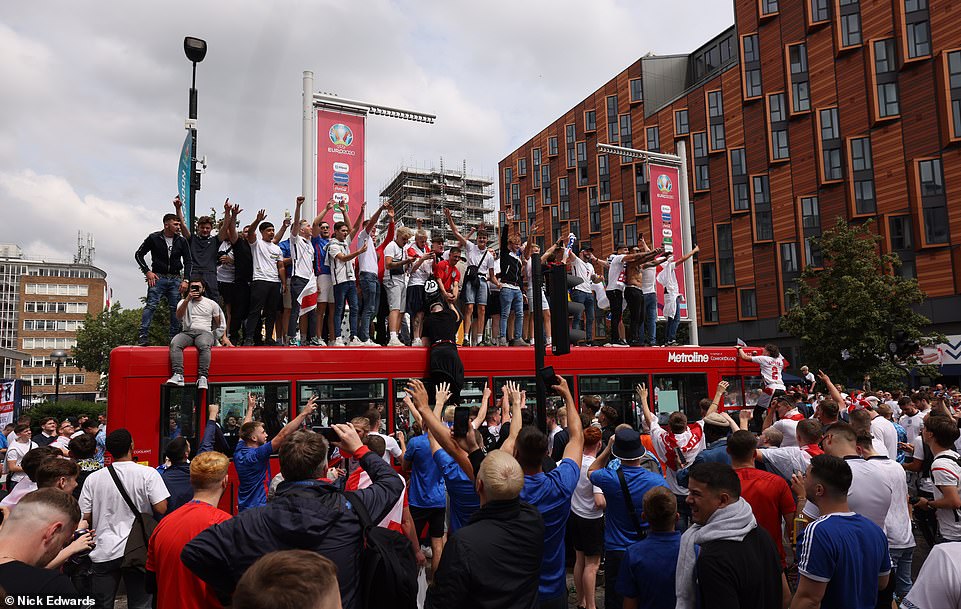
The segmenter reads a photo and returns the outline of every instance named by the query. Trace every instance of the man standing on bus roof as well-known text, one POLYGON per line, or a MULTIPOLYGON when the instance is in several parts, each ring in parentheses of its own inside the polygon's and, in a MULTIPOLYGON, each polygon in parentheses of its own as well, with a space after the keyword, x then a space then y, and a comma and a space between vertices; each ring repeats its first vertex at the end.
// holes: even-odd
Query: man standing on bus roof
POLYGON ((311 397, 298 415, 279 431, 273 439, 268 441, 263 422, 252 420, 256 397, 252 394, 248 394, 248 407, 244 423, 241 428, 241 440, 237 443, 233 458, 239 479, 238 502, 238 511, 265 505, 267 501, 267 492, 271 476, 269 459, 272 453, 278 451, 288 437, 302 425, 304 421, 316 408, 316 396, 311 397))
POLYGON ((784 395, 786 389, 783 380, 783 371, 790 363, 781 355, 778 347, 772 343, 764 346, 764 355, 754 356, 745 353, 741 345, 737 346, 738 357, 743 360, 759 364, 765 387, 757 401, 757 408, 767 410, 775 398, 784 395))
POLYGON ((181 228, 181 233, 188 243, 192 272, 187 277, 199 276, 207 285, 206 296, 216 302, 220 303, 216 270, 219 254, 220 236, 212 236, 213 220, 210 216, 203 216, 197 219, 196 232, 192 234, 183 214, 183 206, 178 194, 174 199, 173 203, 181 228))
POLYGON ((266 345, 276 345, 274 327, 283 292, 287 289, 286 273, 280 248, 275 242, 275 230, 272 223, 264 221, 266 217, 266 210, 260 209, 248 232, 247 239, 253 255, 253 273, 250 288, 250 305, 245 326, 245 336, 244 345, 253 345, 255 337, 259 335, 260 321, 263 314, 266 326, 266 345), (259 230, 260 238, 256 235, 259 230))
POLYGON ((149 234, 135 253, 135 260, 145 276, 148 286, 147 297, 142 316, 138 340, 139 346, 147 346, 149 326, 161 297, 166 298, 170 313, 169 331, 171 339, 181 330, 175 314, 180 294, 186 292, 188 283, 185 277, 190 277, 192 267, 187 241, 180 235, 181 224, 176 215, 167 213, 163 217, 163 230, 149 234), (149 269, 145 260, 146 253, 151 254, 151 263, 149 269))

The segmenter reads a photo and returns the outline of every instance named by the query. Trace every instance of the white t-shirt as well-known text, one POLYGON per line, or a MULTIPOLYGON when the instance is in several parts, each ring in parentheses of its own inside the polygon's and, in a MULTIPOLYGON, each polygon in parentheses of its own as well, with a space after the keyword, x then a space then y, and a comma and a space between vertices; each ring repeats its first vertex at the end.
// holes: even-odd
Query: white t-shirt
POLYGON ((696 456, 704 449, 706 442, 703 432, 703 424, 700 420, 688 425, 688 429, 680 434, 673 434, 668 430, 661 428, 656 417, 651 426, 651 433, 652 443, 659 459, 667 465, 665 479, 670 490, 676 495, 687 495, 689 490, 678 483, 676 477, 676 472, 692 464, 696 456), (669 443, 677 446, 668 449, 669 443), (669 442, 673 436, 674 442, 669 442))
MULTIPOLYGON (((939 487, 957 487, 961 493, 961 468, 952 459, 937 458, 943 456, 948 456, 958 459, 960 455, 951 449, 937 454, 931 468, 931 475, 934 486, 933 492, 935 500, 940 500, 944 496, 939 487)), ((961 513, 945 508, 938 508, 937 513, 940 534, 948 541, 961 541, 961 522, 956 522, 956 515, 961 516, 961 513)))
POLYGON ((904 609, 961 609, 961 542, 936 544, 926 559, 914 584, 900 606, 904 609))
MULTIPOLYGON (((895 490, 887 476, 880 474, 875 464, 859 457, 844 457, 852 471, 852 482, 848 492, 848 504, 851 510, 869 519, 883 529, 889 509, 895 498, 895 490)), ((820 517, 820 511, 810 499, 805 505, 803 512, 813 519, 820 517)))
MULTIPOLYGON (((96 563, 110 561, 123 556, 124 547, 133 525, 134 516, 117 488, 109 470, 105 467, 92 473, 87 477, 80 495, 79 505, 82 513, 92 513, 91 527, 97 531, 97 545, 90 555, 92 561, 96 563)), ((113 463, 113 467, 131 500, 141 513, 151 514, 153 505, 167 499, 170 495, 159 473, 153 468, 129 461, 113 463)))
POLYGON ((905 429, 906 437, 910 440, 920 435, 924 416, 919 410, 915 415, 911 416, 905 414, 900 417, 899 424, 905 429))
MULTIPOLYGON (((914 451, 913 458, 919 461, 923 461, 925 457, 924 452, 924 444, 921 435, 913 436, 913 439, 910 443, 914 446, 914 451)), ((918 477, 918 490, 927 493, 934 493, 934 486, 931 476, 926 477, 918 477)), ((907 436, 911 438, 912 436, 907 436)))
MULTIPOLYGON (((420 285, 424 286, 431 273, 433 262, 432 260, 424 260, 417 269, 409 274, 408 284, 412 286, 420 285)), ((415 244, 410 244, 407 249, 407 257, 416 259, 427 253, 430 249, 421 249, 415 244)), ((412 268, 416 263, 415 261, 410 268, 412 268)))
POLYGON ((350 249, 348 244, 342 241, 333 238, 329 243, 327 253, 328 259, 328 263, 331 269, 331 274, 334 285, 355 281, 354 267, 353 260, 343 261, 338 260, 336 256, 339 254, 346 256, 350 254, 350 249))
POLYGON ((391 457, 397 458, 401 458, 403 455, 399 445, 394 437, 376 432, 369 432, 368 435, 377 435, 385 440, 386 449, 382 459, 389 464, 392 463, 391 457))
POLYGON ((583 282, 574 287, 574 290, 590 294, 592 292, 591 287, 591 278, 595 274, 593 266, 581 259, 580 257, 571 255, 569 259, 571 263, 572 276, 583 279, 583 282))
POLYGON ((768 464, 775 472, 789 481, 794 473, 805 473, 811 460, 811 455, 800 447, 796 445, 788 447, 762 448, 761 452, 764 462, 768 464))
POLYGON ((641 292, 647 294, 656 292, 656 286, 657 266, 643 266, 641 272, 641 292))
POLYGON ((212 332, 212 319, 220 314, 220 307, 210 298, 202 297, 198 300, 190 299, 187 303, 187 313, 184 317, 184 330, 198 330, 212 332))
MULTIPOLYGON (((6 455, 6 461, 13 461, 19 466, 25 454, 31 450, 39 446, 31 440, 25 443, 15 441, 9 445, 6 455)), ((14 484, 27 477, 26 473, 21 471, 9 474, 10 483, 14 484)))
POLYGON ((885 478, 894 490, 894 496, 883 527, 889 543, 889 548, 898 549, 910 548, 916 545, 912 530, 912 523, 908 507, 908 489, 904 470, 898 462, 884 456, 876 456, 867 459, 868 463, 874 467, 879 478, 885 478))
POLYGON ((783 382, 782 372, 786 364, 785 360, 781 355, 776 358, 765 356, 752 356, 750 361, 759 364, 761 375, 767 388, 778 390, 776 389, 785 390, 785 386, 783 382))
POLYGON ((368 249, 359 255, 359 263, 360 271, 369 273, 378 274, 378 263, 376 245, 366 230, 361 230, 358 235, 358 247, 363 247, 366 242, 368 249))
POLYGON ((792 409, 787 413, 785 417, 774 422, 771 426, 777 429, 783 434, 783 439, 779 447, 797 447, 798 443, 796 434, 797 426, 800 421, 789 417, 800 414, 796 409, 792 409))
POLYGON ((398 245, 396 241, 391 241, 386 247, 384 251, 385 265, 385 277, 390 276, 393 282, 399 281, 403 283, 406 279, 406 267, 400 267, 401 273, 397 274, 392 274, 399 269, 386 269, 387 258, 390 258, 392 262, 397 262, 407 260, 407 253, 406 248, 398 245))
POLYGON ((256 280, 280 283, 279 270, 277 264, 283 257, 282 252, 279 246, 270 241, 258 238, 251 245, 253 264, 253 273, 252 278, 255 282, 256 280))
POLYGON ((295 235, 290 238, 291 253, 293 268, 292 266, 293 275, 305 279, 309 279, 314 276, 314 250, 312 244, 306 239, 299 235, 295 235))
POLYGON ((229 259, 227 263, 218 264, 216 274, 218 282, 225 283, 233 283, 235 280, 235 270, 233 249, 231 244, 222 240, 218 249, 218 261, 220 256, 227 255, 229 259))
POLYGON ((879 454, 884 454, 891 459, 897 459, 897 431, 892 422, 879 415, 871 420, 871 430, 873 438, 876 440, 875 445, 883 449, 880 451, 875 448, 875 452, 879 454))
POLYGON ((614 255, 609 259, 608 280, 606 290, 619 290, 623 291, 625 288, 625 265, 624 261, 625 255, 614 255))
POLYGON ((587 519, 597 519, 603 517, 605 511, 596 507, 594 500, 594 494, 603 494, 602 490, 591 483, 588 477, 588 470, 591 464, 596 460, 595 456, 583 455, 580 474, 576 487, 571 499, 571 511, 579 517, 587 519))
POLYGON ((812 372, 808 372, 803 377, 806 383, 806 387, 810 388, 815 382, 815 376, 812 372))

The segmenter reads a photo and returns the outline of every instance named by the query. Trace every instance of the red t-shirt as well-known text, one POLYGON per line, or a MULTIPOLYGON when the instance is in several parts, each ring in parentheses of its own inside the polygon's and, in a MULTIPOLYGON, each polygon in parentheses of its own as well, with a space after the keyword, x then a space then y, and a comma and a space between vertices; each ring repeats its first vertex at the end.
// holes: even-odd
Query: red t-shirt
POLYGON ((741 495, 751 506, 758 524, 767 531, 774 541, 776 546, 783 566, 785 566, 785 554, 782 541, 782 517, 796 511, 796 505, 789 487, 782 477, 765 471, 752 468, 739 468, 735 470, 741 482, 741 495))
POLYGON ((181 562, 180 555, 185 545, 201 532, 211 526, 232 518, 225 512, 204 502, 192 501, 171 512, 160 521, 150 538, 146 569, 156 574, 157 590, 156 596, 158 609, 221 609, 221 605, 212 589, 181 562))
POLYGON ((451 264, 448 260, 443 260, 434 265, 434 274, 443 284, 445 289, 449 292, 452 290, 454 284, 459 281, 460 273, 456 266, 451 264))

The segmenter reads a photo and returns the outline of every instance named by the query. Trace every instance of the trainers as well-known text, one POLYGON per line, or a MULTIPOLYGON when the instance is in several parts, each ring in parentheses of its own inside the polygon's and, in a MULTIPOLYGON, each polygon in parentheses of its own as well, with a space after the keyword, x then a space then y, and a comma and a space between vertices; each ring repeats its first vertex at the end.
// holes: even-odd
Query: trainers
POLYGON ((348 346, 353 347, 359 347, 366 346, 365 342, 361 341, 358 337, 353 337, 349 343, 348 346))
POLYGON ((611 346, 616 347, 620 347, 622 348, 629 347, 628 343, 625 340, 621 339, 611 344, 611 346))
POLYGON ((165 383, 169 385, 184 386, 184 375, 175 373, 165 383))
POLYGON ((520 338, 513 340, 510 344, 510 346, 515 347, 526 347, 531 345, 527 341, 522 338, 520 338))
POLYGON ((376 347, 380 346, 380 345, 371 339, 368 339, 365 343, 364 341, 364 346, 371 347, 376 347))
POLYGON ((341 337, 337 337, 334 342, 333 345, 335 347, 342 347, 346 346, 346 344, 343 338, 341 337))
POLYGON ((387 345, 387 346, 392 347, 400 347, 404 346, 404 343, 400 341, 400 339, 396 337, 392 338, 391 338, 387 345))
POLYGON ((199 376, 196 384, 198 389, 206 389, 208 388, 208 384, 207 377, 205 376, 199 376))
POLYGON ((500 337, 497 342, 497 346, 507 347, 507 341, 506 337, 500 337))
POLYGON ((309 346, 326 346, 325 342, 321 339, 314 337, 316 338, 311 338, 308 343, 309 346))
POLYGON ((285 346, 292 347, 299 347, 300 345, 300 341, 296 339, 291 339, 287 345, 285 346))

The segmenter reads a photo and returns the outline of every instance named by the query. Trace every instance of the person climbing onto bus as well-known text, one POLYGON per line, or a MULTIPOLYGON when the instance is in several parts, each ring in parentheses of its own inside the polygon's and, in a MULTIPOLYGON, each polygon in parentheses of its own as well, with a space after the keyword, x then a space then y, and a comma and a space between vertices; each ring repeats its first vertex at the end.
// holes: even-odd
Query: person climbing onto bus
POLYGON ((743 360, 759 364, 762 378, 765 386, 758 398, 755 410, 755 420, 763 419, 764 414, 775 399, 784 395, 786 390, 783 380, 783 371, 790 364, 780 353, 779 348, 773 344, 766 344, 764 348, 764 355, 753 356, 744 352, 742 344, 737 346, 738 357, 743 360))

